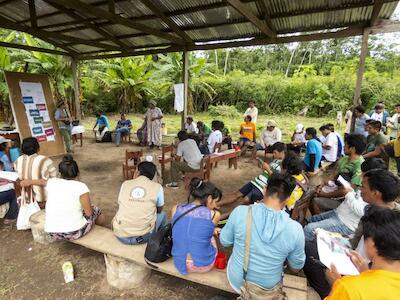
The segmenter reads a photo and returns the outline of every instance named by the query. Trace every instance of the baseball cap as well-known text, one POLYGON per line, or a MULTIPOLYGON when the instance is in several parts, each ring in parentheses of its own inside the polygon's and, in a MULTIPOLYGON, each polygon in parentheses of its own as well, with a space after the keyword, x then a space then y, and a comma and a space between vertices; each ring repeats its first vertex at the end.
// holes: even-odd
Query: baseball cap
POLYGON ((300 123, 301 124, 297 124, 295 128, 295 132, 297 133, 301 133, 303 131, 304 127, 304 125, 300 123))
POLYGON ((7 142, 11 142, 11 140, 9 139, 7 139, 2 136, 0 136, 0 144, 7 143, 7 142))

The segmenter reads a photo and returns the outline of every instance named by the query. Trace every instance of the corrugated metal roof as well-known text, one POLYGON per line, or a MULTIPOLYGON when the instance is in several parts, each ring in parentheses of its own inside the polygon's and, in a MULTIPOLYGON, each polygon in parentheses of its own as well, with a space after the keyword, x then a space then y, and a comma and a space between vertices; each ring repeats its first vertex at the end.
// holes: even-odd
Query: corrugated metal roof
MULTIPOLYGON (((73 7, 77 0, 70 0, 71 3, 62 4, 67 11, 57 10, 61 2, 54 0, 35 0, 38 28, 31 28, 29 6, 26 0, 0 2, 0 26, 13 29, 17 28, 37 36, 46 35, 47 31, 52 33, 51 39, 65 44, 79 54, 96 51, 110 52, 110 48, 102 48, 103 43, 114 47, 120 45, 119 40, 128 48, 143 48, 150 49, 169 45, 175 49, 189 47, 187 36, 194 42, 209 42, 219 40, 235 40, 245 38, 267 38, 264 32, 267 26, 278 35, 292 33, 296 34, 319 30, 341 28, 352 26, 366 26, 370 22, 375 1, 369 0, 241 0, 247 14, 230 5, 228 0, 152 0, 158 11, 153 11, 140 0, 115 0, 115 13, 121 18, 128 18, 131 24, 123 24, 106 16, 97 16, 96 9, 108 10, 108 0, 80 0, 80 5, 73 7), (168 18, 181 30, 168 26, 168 21, 164 18, 168 18), (246 17, 249 13, 260 20, 256 22, 246 17), (85 3, 92 5, 94 9, 82 9, 85 3), (67 41, 62 35, 72 37, 67 41), (53 35, 58 32, 61 34, 59 38, 53 35), (13 21, 13 27, 8 23, 13 21), (82 19, 89 20, 83 23, 82 19), (160 14, 164 15, 161 19, 160 14)), ((386 3, 382 7, 379 14, 379 19, 390 19, 399 1, 389 0, 382 0, 386 3)))

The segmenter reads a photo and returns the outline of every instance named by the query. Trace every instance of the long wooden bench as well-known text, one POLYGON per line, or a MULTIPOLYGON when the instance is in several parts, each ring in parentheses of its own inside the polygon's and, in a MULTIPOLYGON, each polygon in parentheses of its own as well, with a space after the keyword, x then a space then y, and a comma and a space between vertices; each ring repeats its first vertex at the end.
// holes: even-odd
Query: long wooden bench
MULTIPOLYGON (((146 245, 138 245, 132 246, 124 245, 117 240, 110 229, 99 226, 95 226, 86 236, 72 242, 82 246, 105 254, 107 264, 108 257, 115 257, 127 261, 132 262, 147 270, 151 267, 144 261, 144 253, 146 245)), ((207 273, 202 274, 196 273, 192 273, 188 275, 181 275, 174 266, 172 259, 170 259, 165 262, 154 265, 153 269, 157 271, 197 283, 232 293, 234 293, 227 279, 226 270, 222 270, 214 269, 207 273)), ((290 299, 297 300, 307 300, 307 283, 305 278, 291 275, 285 275, 283 281, 285 291, 290 299)), ((36 242, 51 242, 46 236, 44 232, 44 220, 45 214, 43 210, 31 216, 32 233, 36 242)), ((109 284, 109 268, 107 265, 107 277, 109 284)))

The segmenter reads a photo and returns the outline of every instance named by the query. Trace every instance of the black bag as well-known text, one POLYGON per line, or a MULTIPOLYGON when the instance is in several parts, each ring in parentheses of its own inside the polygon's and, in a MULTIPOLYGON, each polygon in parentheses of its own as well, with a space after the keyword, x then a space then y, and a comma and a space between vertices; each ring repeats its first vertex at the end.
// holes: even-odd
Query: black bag
POLYGON ((175 224, 179 220, 184 216, 202 205, 197 205, 188 210, 179 216, 172 224, 168 224, 161 228, 154 234, 152 234, 147 244, 144 256, 147 263, 156 269, 157 267, 148 263, 160 263, 165 261, 173 255, 171 254, 173 241, 172 240, 172 229, 175 224))
POLYGON ((80 123, 80 121, 78 120, 73 120, 72 122, 72 126, 78 126, 80 123))
POLYGON ((102 142, 112 142, 112 133, 113 132, 107 131, 104 135, 101 141, 102 142))

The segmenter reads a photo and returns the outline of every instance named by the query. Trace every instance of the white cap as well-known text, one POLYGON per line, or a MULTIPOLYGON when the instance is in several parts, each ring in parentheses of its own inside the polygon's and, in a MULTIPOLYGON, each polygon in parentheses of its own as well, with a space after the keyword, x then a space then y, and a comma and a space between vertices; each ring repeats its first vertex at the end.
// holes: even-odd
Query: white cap
POLYGON ((300 123, 301 124, 297 124, 295 128, 295 132, 297 133, 301 133, 303 131, 304 127, 304 125, 300 123))
POLYGON ((277 125, 275 121, 273 120, 268 120, 266 126, 269 127, 276 127, 277 125))
POLYGON ((11 140, 9 139, 7 139, 2 136, 0 136, 0 144, 7 143, 7 142, 11 142, 11 140))

